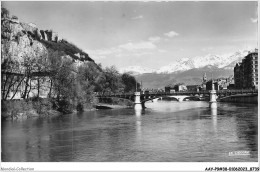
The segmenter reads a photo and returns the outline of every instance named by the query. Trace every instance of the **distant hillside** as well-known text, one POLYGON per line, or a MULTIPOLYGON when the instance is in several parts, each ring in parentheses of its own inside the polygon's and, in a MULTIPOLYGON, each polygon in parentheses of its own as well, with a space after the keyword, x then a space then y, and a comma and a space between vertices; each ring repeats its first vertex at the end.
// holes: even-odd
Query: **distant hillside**
POLYGON ((121 73, 128 73, 132 75, 136 75, 148 73, 154 73, 155 71, 155 70, 147 68, 146 68, 139 66, 130 66, 126 68, 122 68, 118 71, 121 73))
POLYGON ((174 82, 174 83, 177 82, 177 81, 174 76, 175 75, 164 74, 148 73, 144 74, 135 76, 138 82, 141 82, 142 80, 142 84, 143 88, 163 88, 167 85, 174 82))
POLYGON ((233 70, 227 69, 223 69, 212 66, 207 66, 207 67, 196 69, 192 69, 182 72, 177 72, 169 74, 159 74, 153 73, 138 75, 136 77, 139 82, 143 81, 142 82, 144 88, 163 88, 167 85, 177 83, 182 83, 182 82, 188 85, 199 84, 201 84, 202 80, 203 74, 206 73, 208 79, 211 79, 213 73, 213 78, 230 77, 228 76, 233 75, 233 70))

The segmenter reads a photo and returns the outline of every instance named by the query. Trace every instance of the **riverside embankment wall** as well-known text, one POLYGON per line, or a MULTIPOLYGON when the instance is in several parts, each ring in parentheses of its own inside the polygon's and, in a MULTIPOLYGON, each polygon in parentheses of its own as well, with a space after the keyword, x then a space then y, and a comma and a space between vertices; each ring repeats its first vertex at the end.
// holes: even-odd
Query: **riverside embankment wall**
POLYGON ((226 102, 241 103, 246 103, 257 104, 258 102, 258 94, 242 94, 240 95, 234 95, 226 97, 219 99, 220 102, 226 102))

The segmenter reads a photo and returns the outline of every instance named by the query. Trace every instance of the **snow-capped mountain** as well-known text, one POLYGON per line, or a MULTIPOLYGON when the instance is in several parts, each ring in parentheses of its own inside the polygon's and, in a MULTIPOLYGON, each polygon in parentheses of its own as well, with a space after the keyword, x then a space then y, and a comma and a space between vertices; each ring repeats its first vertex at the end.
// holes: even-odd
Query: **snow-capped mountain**
POLYGON ((164 73, 166 74, 171 73, 184 71, 196 68, 202 68, 206 66, 213 66, 219 68, 233 68, 236 62, 241 61, 241 59, 247 55, 249 51, 245 50, 243 51, 239 51, 233 54, 229 55, 221 55, 223 56, 209 54, 205 56, 199 57, 187 58, 183 58, 180 60, 172 64, 165 66, 161 67, 160 69, 155 72, 157 73, 164 73))
MULTIPOLYGON (((236 63, 240 61, 247 55, 249 51, 247 50, 242 50, 236 52, 232 54, 220 55, 216 55, 210 54, 203 56, 198 56, 191 58, 183 58, 173 63, 166 66, 164 66, 156 70, 142 67, 140 66, 131 66, 124 68, 122 68, 118 71, 121 73, 129 73, 133 75, 138 75, 147 73, 168 74, 177 72, 182 72, 193 69, 197 69, 207 67, 216 67, 220 69, 221 68, 230 70, 234 70, 233 69, 236 63)), ((254 50, 249 50, 252 51, 254 50)))
POLYGON ((153 73, 156 71, 154 70, 149 68, 145 68, 140 66, 130 66, 128 67, 119 69, 119 72, 122 73, 131 73, 133 75, 137 75, 147 73, 153 73))

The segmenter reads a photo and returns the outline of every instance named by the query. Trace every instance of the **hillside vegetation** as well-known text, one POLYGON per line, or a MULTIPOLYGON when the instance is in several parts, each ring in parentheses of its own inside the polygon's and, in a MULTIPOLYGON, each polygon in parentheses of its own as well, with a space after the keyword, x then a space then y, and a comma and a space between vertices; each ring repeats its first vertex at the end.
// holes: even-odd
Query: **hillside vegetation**
POLYGON ((94 60, 89 57, 87 53, 83 52, 82 50, 72 43, 70 43, 67 41, 63 39, 61 41, 57 42, 53 42, 44 40, 40 40, 40 42, 44 44, 47 48, 57 51, 62 51, 64 52, 71 57, 76 60, 85 61, 90 61, 94 62, 94 60), (80 54, 80 56, 76 56, 75 54, 80 54))

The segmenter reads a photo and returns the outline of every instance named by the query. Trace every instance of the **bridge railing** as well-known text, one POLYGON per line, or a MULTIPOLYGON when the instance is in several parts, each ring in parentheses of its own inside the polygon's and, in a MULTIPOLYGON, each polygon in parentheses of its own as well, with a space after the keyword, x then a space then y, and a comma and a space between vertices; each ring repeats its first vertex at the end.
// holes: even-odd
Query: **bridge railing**
MULTIPOLYGON (((209 94, 210 92, 210 90, 205 90, 201 91, 185 91, 169 93, 170 92, 148 92, 150 93, 145 92, 141 92, 141 95, 160 96, 167 95, 194 95, 199 94, 197 95, 205 94, 209 94)), ((248 89, 243 89, 239 90, 216 90, 216 93, 219 94, 253 94, 258 93, 258 90, 248 89)), ((114 96, 118 97, 133 96, 134 94, 134 92, 122 93, 103 92, 97 92, 94 94, 98 97, 109 97, 114 96)))
POLYGON ((242 94, 247 93, 258 93, 258 90, 246 89, 242 89, 240 90, 218 90, 217 93, 237 93, 235 94, 240 93, 242 94))

